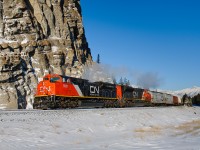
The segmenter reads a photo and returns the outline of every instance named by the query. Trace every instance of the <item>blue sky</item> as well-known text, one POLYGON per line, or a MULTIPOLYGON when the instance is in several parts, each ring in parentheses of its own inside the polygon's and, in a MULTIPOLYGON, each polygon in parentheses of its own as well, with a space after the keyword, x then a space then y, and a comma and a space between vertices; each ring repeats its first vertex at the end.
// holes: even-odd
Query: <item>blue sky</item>
MULTIPOLYGON (((133 84, 137 84, 137 80, 138 76, 147 76, 148 81, 148 75, 155 76, 155 81, 156 79, 159 85, 155 88, 175 90, 196 86, 200 86, 200 71, 199 67, 200 61, 200 0, 128 0, 124 1, 108 0, 81 0, 83 20, 87 40, 91 49, 94 62, 97 58, 97 55, 100 54, 100 59, 102 64, 108 64, 116 68, 125 68, 131 72, 125 75, 133 84)), ((151 77, 149 80, 153 80, 151 77)))

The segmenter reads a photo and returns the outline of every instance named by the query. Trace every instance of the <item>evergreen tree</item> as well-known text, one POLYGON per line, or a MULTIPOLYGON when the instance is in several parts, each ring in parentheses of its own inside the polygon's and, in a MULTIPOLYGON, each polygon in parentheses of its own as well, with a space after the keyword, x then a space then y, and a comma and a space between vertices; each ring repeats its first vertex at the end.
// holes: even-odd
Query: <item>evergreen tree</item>
POLYGON ((186 93, 184 96, 183 94, 182 100, 184 105, 188 106, 192 106, 192 100, 186 93))
POLYGON ((100 63, 100 55, 98 53, 97 57, 97 61, 96 61, 99 65, 100 63))
POLYGON ((123 80, 124 85, 127 85, 127 79, 126 76, 123 80))
POLYGON ((130 81, 128 79, 126 85, 129 86, 130 86, 130 81))
POLYGON ((130 84, 130 82, 126 77, 124 78, 121 77, 118 84, 123 85, 129 86, 130 84))
POLYGON ((113 83, 116 84, 117 84, 116 78, 113 76, 112 77, 113 83))
POLYGON ((120 86, 121 85, 124 85, 123 78, 121 77, 119 81, 120 86))
POLYGON ((198 94, 196 100, 196 104, 200 105, 200 94, 198 94))
POLYGON ((125 77, 123 81, 124 85, 129 86, 130 85, 130 81, 125 77))
POLYGON ((200 94, 197 95, 192 98, 192 100, 193 104, 200 105, 200 94))

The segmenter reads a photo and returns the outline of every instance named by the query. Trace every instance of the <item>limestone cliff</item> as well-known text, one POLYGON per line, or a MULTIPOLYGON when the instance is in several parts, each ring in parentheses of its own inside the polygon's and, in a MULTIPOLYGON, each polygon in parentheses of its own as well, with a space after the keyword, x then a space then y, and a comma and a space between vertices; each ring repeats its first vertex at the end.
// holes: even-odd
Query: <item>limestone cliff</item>
POLYGON ((42 78, 44 74, 51 73, 55 73, 73 76, 80 77, 83 71, 83 66, 86 64, 91 64, 92 60, 91 53, 86 40, 82 20, 80 0, 0 0, 0 108, 4 107, 10 109, 25 108, 26 104, 26 100, 30 100, 34 92, 38 79, 42 78))

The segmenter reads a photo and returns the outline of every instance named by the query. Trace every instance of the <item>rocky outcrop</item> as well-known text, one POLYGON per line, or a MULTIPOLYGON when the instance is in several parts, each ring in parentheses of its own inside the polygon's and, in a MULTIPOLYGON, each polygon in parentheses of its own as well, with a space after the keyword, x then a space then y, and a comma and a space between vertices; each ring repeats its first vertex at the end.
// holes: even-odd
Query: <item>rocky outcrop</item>
POLYGON ((73 76, 80 77, 83 71, 83 66, 86 64, 91 64, 92 60, 91 53, 86 40, 82 20, 80 0, 0 0, 0 108, 25 108, 26 104, 26 100, 34 94, 35 88, 38 80, 48 73, 55 73, 73 76))

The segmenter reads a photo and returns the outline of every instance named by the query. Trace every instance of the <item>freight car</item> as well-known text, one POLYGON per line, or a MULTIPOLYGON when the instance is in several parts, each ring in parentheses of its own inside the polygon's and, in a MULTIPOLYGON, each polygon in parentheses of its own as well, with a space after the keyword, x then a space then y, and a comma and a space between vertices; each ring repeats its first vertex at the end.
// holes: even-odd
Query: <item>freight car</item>
POLYGON ((163 105, 161 106, 166 105, 181 105, 182 103, 180 98, 176 96, 169 94, 159 92, 155 91, 149 91, 150 95, 151 95, 150 102, 152 106, 158 106, 163 105))
POLYGON ((55 74, 49 74, 44 76, 42 81, 38 83, 33 106, 35 110, 36 109, 49 109, 64 108, 89 107, 121 107, 144 106, 148 106, 160 104, 169 104, 173 105, 179 103, 179 101, 177 101, 177 97, 171 95, 167 95, 163 93, 158 93, 138 88, 134 88, 130 86, 120 85, 102 82, 91 82, 87 80, 83 79, 66 76, 55 74))

